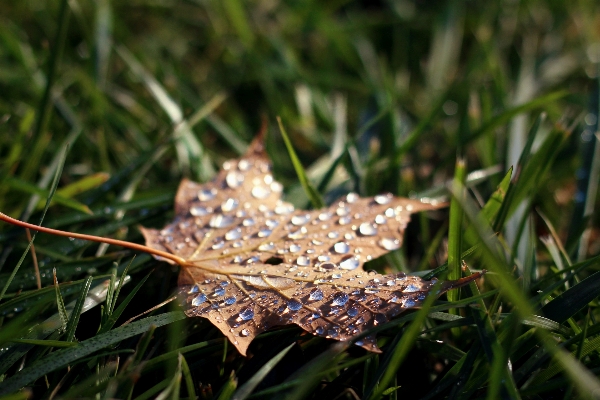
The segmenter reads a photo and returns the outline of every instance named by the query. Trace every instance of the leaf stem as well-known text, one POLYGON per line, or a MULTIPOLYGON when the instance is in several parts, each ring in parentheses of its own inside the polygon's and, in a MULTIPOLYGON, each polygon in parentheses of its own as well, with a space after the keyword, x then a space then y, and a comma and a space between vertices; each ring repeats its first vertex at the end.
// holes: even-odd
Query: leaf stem
POLYGON ((0 220, 4 221, 13 225, 34 230, 40 232, 51 234, 59 236, 78 239, 119 246, 155 255, 172 261, 180 265, 184 266, 188 264, 184 259, 173 254, 151 248, 143 245, 115 239, 91 235, 77 233, 59 230, 40 226, 32 224, 10 217, 0 211, 0 220))

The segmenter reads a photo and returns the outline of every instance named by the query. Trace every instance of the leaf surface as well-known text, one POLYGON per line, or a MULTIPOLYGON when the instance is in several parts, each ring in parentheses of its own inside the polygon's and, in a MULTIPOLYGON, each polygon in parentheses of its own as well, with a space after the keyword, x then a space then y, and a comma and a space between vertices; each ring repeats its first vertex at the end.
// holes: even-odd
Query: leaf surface
MULTIPOLYGON (((179 278, 180 293, 184 300, 187 315, 207 318, 224 333, 243 355, 256 335, 276 325, 295 324, 315 335, 345 341, 365 330, 383 323, 407 309, 420 306, 435 283, 401 273, 389 275, 363 271, 362 264, 400 247, 411 213, 439 208, 444 204, 395 197, 388 193, 365 199, 351 193, 324 209, 308 211, 295 209, 290 203, 281 200, 282 185, 274 180, 261 137, 255 140, 242 158, 227 161, 212 183, 200 184, 187 180, 182 181, 175 199, 175 220, 161 230, 141 228, 148 247, 177 256, 166 261, 179 263, 182 267, 179 278)), ((461 280, 444 282, 436 295, 469 282, 480 275, 473 275, 461 280)), ((355 343, 371 351, 379 351, 373 334, 355 343)))

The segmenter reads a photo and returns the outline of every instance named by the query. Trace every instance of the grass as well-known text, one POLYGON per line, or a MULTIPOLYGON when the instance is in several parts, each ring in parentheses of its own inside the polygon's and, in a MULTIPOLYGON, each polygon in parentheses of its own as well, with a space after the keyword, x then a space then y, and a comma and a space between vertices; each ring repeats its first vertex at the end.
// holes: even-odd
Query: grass
POLYGON ((206 320, 185 318, 176 306, 165 306, 125 326, 121 323, 170 298, 177 284, 177 268, 120 248, 40 234, 30 242, 22 228, 0 225, 0 398, 290 398, 554 399, 595 398, 600 392, 599 223, 597 190, 600 150, 596 137, 599 110, 600 6, 592 1, 458 2, 291 2, 191 1, 81 2, 8 2, 0 13, 0 211, 23 220, 65 230, 141 242, 137 225, 160 227, 171 219, 174 193, 182 177, 206 182, 225 160, 241 154, 265 118, 268 124, 267 146, 288 201, 300 207, 330 202, 351 190, 366 196, 388 191, 401 196, 446 195, 452 205, 444 212, 413 217, 403 248, 369 266, 387 273, 398 270, 446 278, 468 273, 460 264, 490 271, 482 281, 377 328, 383 354, 307 335, 294 326, 261 334, 250 347, 250 358, 241 357, 206 320))

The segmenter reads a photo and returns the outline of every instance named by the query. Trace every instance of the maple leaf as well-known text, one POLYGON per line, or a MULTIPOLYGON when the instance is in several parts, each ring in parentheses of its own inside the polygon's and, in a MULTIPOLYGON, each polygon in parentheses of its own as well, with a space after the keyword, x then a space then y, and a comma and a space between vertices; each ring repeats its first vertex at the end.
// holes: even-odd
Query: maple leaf
MULTIPOLYGON (((174 221, 161 230, 141 228, 148 247, 155 249, 157 258, 181 265, 179 284, 187 315, 207 318, 245 355, 250 343, 256 335, 276 325, 295 324, 312 334, 342 341, 350 339, 362 331, 383 323, 407 309, 419 307, 436 283, 400 273, 387 275, 362 270, 363 263, 400 247, 411 213, 439 208, 444 205, 396 197, 386 194, 364 199, 352 192, 326 209, 309 211, 295 210, 292 204, 281 200, 282 185, 274 180, 261 136, 251 144, 243 158, 226 161, 223 168, 212 182, 204 184, 183 180, 176 195, 174 221)), ((460 280, 443 282, 437 295, 476 279, 480 273, 460 280)), ((371 351, 379 351, 373 334, 355 343, 371 351)))

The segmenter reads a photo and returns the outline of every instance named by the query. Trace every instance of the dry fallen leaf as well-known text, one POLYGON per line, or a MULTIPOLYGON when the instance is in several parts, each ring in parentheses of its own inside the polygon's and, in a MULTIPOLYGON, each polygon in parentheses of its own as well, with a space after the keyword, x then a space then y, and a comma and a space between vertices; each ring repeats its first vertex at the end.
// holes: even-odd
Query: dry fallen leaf
MULTIPOLYGON (((201 184, 185 180, 181 183, 175 201, 175 220, 161 230, 142 228, 147 246, 174 257, 156 257, 182 265, 179 280, 180 292, 184 299, 187 315, 207 318, 224 333, 243 355, 256 335, 276 325, 296 324, 312 334, 342 341, 347 340, 367 329, 385 322, 407 309, 418 307, 429 293, 435 282, 404 274, 384 275, 362 270, 363 263, 399 248, 411 213, 438 208, 439 205, 384 194, 364 199, 352 193, 325 209, 311 211, 297 210, 290 204, 281 200, 282 185, 274 180, 261 138, 257 138, 242 158, 225 162, 217 177, 211 183, 201 184)), ((476 274, 458 281, 444 282, 436 295, 469 282, 480 276, 476 274)), ((370 351, 380 351, 372 334, 356 344, 370 351)))

